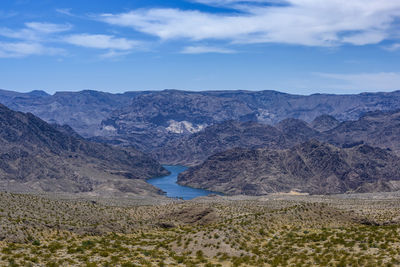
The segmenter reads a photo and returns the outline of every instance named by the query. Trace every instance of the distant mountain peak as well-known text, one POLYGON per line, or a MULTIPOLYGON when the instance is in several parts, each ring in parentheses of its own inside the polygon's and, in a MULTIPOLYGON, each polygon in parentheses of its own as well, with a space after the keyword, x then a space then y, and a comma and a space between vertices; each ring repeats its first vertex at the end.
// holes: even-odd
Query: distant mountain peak
POLYGON ((34 90, 28 93, 27 94, 31 96, 38 97, 46 97, 51 95, 46 92, 42 90, 34 90))

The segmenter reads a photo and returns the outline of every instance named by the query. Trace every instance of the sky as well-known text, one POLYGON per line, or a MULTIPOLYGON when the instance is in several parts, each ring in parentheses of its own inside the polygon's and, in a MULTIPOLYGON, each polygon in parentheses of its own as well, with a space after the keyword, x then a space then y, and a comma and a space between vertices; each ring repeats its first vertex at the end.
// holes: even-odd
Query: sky
POLYGON ((173 89, 194 90, 274 90, 295 94, 330 93, 341 94, 400 90, 400 0, 209 0, 54 0, 0 0, 0 88, 22 92, 41 90, 51 93, 58 91, 78 91, 87 89, 118 93, 128 91, 173 89))

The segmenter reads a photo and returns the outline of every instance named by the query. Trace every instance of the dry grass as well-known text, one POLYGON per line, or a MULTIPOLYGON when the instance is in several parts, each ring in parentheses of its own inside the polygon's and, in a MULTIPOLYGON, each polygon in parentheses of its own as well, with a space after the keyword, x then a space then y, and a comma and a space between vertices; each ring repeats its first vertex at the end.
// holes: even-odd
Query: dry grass
POLYGON ((223 197, 205 198, 192 201, 142 206, 112 206, 81 200, 64 200, 28 195, 0 193, 0 219, 1 225, 0 266, 222 266, 391 266, 400 265, 400 227, 398 219, 400 205, 398 198, 386 199, 368 199, 303 196, 273 196, 265 198, 231 198, 223 197))

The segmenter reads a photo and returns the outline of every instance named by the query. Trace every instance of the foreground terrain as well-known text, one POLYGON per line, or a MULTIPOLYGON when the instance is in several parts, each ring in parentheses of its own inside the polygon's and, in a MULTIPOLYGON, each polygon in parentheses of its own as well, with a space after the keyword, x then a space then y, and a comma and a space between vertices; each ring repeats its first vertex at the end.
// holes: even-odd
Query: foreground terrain
POLYGON ((272 195, 261 197, 223 197, 219 196, 199 198, 191 201, 180 201, 163 198, 145 198, 120 201, 116 199, 75 199, 63 197, 0 193, 0 265, 21 266, 283 266, 287 265, 308 266, 312 265, 331 266, 392 266, 400 264, 400 193, 338 195, 334 196, 272 195))

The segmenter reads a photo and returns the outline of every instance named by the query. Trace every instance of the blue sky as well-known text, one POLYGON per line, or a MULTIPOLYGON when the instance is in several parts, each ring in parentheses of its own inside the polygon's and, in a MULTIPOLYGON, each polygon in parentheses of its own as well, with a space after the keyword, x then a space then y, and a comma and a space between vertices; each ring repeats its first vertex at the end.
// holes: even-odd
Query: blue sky
POLYGON ((242 89, 247 90, 274 90, 299 94, 324 93, 356 93, 368 91, 387 91, 400 90, 400 1, 396 0, 248 0, 190 0, 184 1, 110 0, 1 0, 0 7, 0 88, 19 91, 44 90, 50 93, 57 91, 76 91, 87 89, 115 92, 138 90, 159 90, 169 88, 192 90, 242 89))

